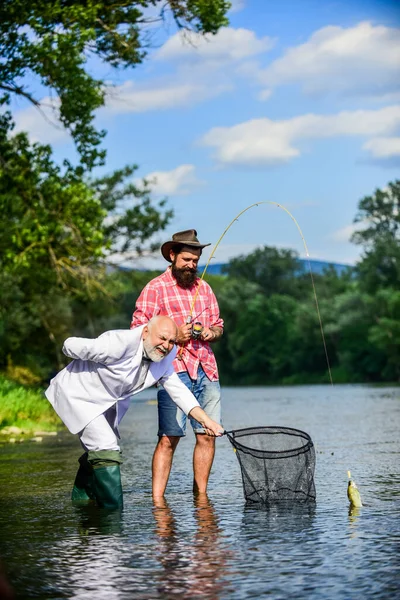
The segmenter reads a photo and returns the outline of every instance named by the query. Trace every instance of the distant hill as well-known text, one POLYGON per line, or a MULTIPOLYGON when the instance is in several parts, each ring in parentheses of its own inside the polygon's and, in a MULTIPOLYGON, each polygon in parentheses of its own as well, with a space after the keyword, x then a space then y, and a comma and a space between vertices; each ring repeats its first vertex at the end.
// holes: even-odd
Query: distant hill
MULTIPOLYGON (((331 266, 334 268, 339 275, 348 269, 352 270, 355 268, 350 265, 325 261, 310 259, 311 269, 313 274, 323 274, 324 270, 331 266)), ((217 263, 211 262, 207 269, 207 273, 213 275, 224 275, 223 268, 229 263, 217 263)), ((106 269, 110 272, 116 270, 129 271, 134 270, 132 266, 126 266, 120 265, 116 266, 109 265, 106 269)), ((309 268, 307 259, 299 259, 299 273, 308 272, 309 268)), ((145 272, 146 271, 163 272, 166 267, 161 267, 159 268, 154 268, 150 269, 146 268, 142 268, 134 269, 136 270, 145 272)), ((204 271, 205 265, 199 265, 198 270, 200 274, 204 271)))
MULTIPOLYGON (((310 259, 309 261, 306 259, 299 259, 300 272, 309 272, 309 264, 310 262, 312 273, 315 274, 323 274, 324 270, 330 267, 330 266, 334 268, 336 272, 340 275, 348 269, 353 269, 353 267, 349 265, 344 264, 325 261, 310 259)), ((223 267, 225 267, 227 263, 216 263, 210 262, 210 263, 207 269, 207 273, 215 275, 219 275, 223 274, 223 267)), ((199 272, 202 273, 205 265, 201 265, 203 266, 199 266, 199 272)))

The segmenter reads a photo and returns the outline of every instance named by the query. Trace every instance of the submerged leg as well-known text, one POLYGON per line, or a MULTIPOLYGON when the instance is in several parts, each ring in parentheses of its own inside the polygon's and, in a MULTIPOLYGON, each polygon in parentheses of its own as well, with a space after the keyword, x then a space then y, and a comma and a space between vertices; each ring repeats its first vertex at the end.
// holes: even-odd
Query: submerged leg
POLYGON ((196 434, 196 443, 193 455, 193 468, 194 472, 193 489, 193 493, 206 493, 209 477, 215 454, 215 438, 202 434, 196 434))
POLYGON ((167 485, 172 465, 173 455, 181 437, 173 436, 160 436, 153 456, 152 467, 152 492, 154 498, 159 498, 163 496, 167 485))

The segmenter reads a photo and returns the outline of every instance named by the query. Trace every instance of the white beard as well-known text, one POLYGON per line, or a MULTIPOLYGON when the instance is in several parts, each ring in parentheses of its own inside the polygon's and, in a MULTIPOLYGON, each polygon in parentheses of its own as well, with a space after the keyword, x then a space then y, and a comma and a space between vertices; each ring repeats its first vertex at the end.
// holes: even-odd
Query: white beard
POLYGON ((151 346, 147 339, 143 341, 143 343, 144 349, 147 356, 152 362, 159 362, 165 358, 166 355, 167 357, 168 351, 161 355, 156 346, 151 346))

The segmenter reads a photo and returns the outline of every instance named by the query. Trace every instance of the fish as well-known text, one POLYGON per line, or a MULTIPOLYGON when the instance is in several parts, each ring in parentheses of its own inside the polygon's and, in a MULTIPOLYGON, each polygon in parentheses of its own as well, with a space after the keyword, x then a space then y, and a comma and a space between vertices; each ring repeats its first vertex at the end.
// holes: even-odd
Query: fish
POLYGON ((351 506, 357 508, 362 507, 363 505, 361 499, 360 493, 354 480, 351 479, 351 472, 347 471, 349 479, 347 490, 347 495, 351 506))

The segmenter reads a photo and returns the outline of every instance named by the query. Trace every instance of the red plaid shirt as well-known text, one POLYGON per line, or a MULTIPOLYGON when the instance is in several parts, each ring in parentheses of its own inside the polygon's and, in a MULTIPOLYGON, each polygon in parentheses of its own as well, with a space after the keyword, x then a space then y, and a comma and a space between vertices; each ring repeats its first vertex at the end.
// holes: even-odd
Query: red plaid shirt
MULTIPOLYGON (((218 327, 223 328, 223 321, 220 317, 218 304, 215 296, 210 286, 204 280, 200 283, 199 277, 192 289, 185 289, 179 286, 169 267, 164 273, 150 281, 143 289, 136 303, 136 308, 132 317, 131 328, 145 324, 155 315, 166 315, 172 318, 178 326, 184 325, 190 313, 192 302, 200 284, 200 288, 192 314, 192 322, 199 321, 205 327, 218 327)), ((190 339, 185 345, 180 359, 176 358, 173 363, 176 372, 187 371, 192 380, 197 378, 197 371, 200 363, 205 373, 211 381, 218 381, 218 371, 215 357, 208 343, 201 340, 190 339)))

